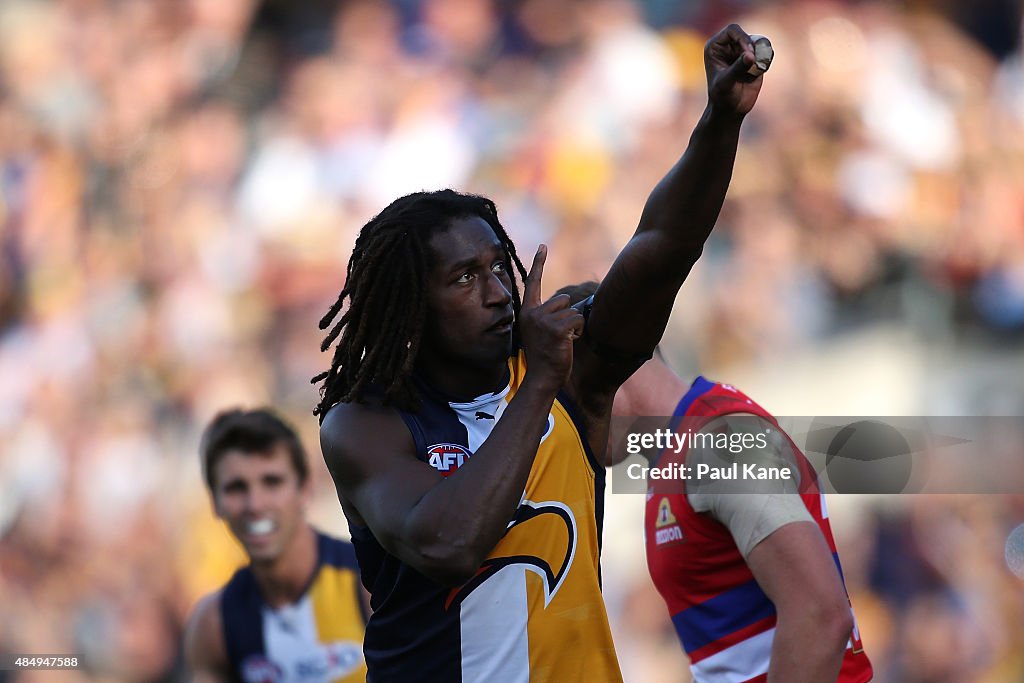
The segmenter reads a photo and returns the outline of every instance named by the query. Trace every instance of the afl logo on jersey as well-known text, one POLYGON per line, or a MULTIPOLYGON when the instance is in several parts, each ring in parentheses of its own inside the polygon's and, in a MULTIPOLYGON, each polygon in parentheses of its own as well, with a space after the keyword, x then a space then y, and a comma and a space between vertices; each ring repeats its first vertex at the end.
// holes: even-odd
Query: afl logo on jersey
POLYGON ((427 462, 445 477, 449 476, 466 462, 472 455, 466 447, 456 444, 444 443, 430 446, 427 450, 427 462))
POLYGON ((262 655, 251 655, 244 660, 241 667, 242 680, 246 683, 277 683, 283 680, 283 673, 281 668, 274 662, 262 655))

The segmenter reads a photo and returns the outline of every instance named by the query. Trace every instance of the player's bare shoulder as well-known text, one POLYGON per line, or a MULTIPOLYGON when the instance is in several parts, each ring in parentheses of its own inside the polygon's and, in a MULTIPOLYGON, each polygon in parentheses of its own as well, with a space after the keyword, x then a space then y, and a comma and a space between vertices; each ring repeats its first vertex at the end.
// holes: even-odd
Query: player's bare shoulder
POLYGON ((186 663, 193 681, 202 682, 225 681, 230 680, 230 666, 228 658, 221 613, 221 602, 222 590, 207 595, 198 602, 186 626, 184 637, 184 652, 186 663))
POLYGON ((324 456, 329 467, 337 466, 343 470, 362 459, 368 450, 393 453, 407 451, 412 454, 413 446, 411 436, 402 419, 395 409, 375 403, 339 403, 329 410, 320 427, 320 438, 324 456), (373 444, 373 449, 367 449, 367 444, 373 444))
POLYGON ((323 456, 343 504, 358 497, 355 493, 364 483, 387 471, 397 458, 415 458, 415 447, 411 433, 396 410, 376 403, 341 403, 334 406, 328 411, 320 428, 320 439, 323 456))

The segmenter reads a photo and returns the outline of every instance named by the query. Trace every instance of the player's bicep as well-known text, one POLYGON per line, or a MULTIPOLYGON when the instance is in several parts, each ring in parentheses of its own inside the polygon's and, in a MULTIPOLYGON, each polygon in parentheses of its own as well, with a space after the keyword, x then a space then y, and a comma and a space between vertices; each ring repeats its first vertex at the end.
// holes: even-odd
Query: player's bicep
POLYGON ((219 593, 205 597, 197 606, 185 629, 184 640, 184 657, 191 681, 195 683, 219 683, 231 680, 229 665, 220 614, 219 593))
POLYGON ((415 546, 415 539, 410 537, 411 529, 410 520, 415 507, 431 488, 439 484, 443 478, 428 465, 415 457, 413 439, 399 416, 392 410, 346 404, 331 410, 321 428, 321 444, 325 460, 340 496, 354 507, 358 515, 385 549, 406 561, 415 546))
MULTIPOLYGON (((590 321, 597 294, 572 306, 584 314, 585 322, 583 335, 573 344, 573 364, 569 382, 569 391, 574 401, 584 412, 586 417, 596 417, 608 415, 617 389, 645 362, 650 359, 654 347, 638 350, 631 345, 620 347, 614 342, 610 343, 592 330, 590 321)), ((587 434, 594 444, 593 434, 587 434)))
POLYGON ((798 495, 781 493, 707 493, 689 495, 688 500, 697 512, 707 511, 717 520, 726 526, 743 557, 748 559, 754 548, 782 527, 795 523, 815 523, 798 495))
POLYGON ((775 531, 755 546, 747 557, 747 563, 759 585, 781 614, 810 607, 823 611, 848 612, 848 602, 835 561, 821 530, 814 521, 788 524, 775 531))
POLYGON ((675 267, 665 270, 652 269, 651 264, 665 262, 659 253, 665 246, 656 233, 637 233, 619 255, 596 291, 585 334, 590 348, 594 349, 601 365, 614 376, 622 374, 624 368, 632 368, 623 376, 615 378, 620 384, 648 358, 662 338, 679 289, 692 267, 692 263, 677 262, 675 267))
POLYGON ((801 488, 801 472, 796 453, 786 434, 765 418, 748 413, 730 413, 713 418, 699 430, 688 435, 690 445, 686 459, 692 475, 687 481, 687 493, 699 495, 724 493, 731 494, 793 494, 795 499, 801 488))
POLYGON ((688 453, 687 463, 692 474, 687 483, 688 500, 695 511, 709 514, 728 528, 741 554, 746 558, 755 546, 779 528, 794 522, 814 522, 800 495, 800 469, 792 445, 785 434, 764 418, 747 413, 733 413, 714 418, 692 437, 696 443, 688 453))

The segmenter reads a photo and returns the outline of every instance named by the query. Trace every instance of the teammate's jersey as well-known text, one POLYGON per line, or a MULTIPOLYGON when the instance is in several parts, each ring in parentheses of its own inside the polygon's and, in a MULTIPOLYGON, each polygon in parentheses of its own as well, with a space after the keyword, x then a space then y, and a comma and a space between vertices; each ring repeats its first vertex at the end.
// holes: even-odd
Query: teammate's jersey
MULTIPOLYGON (((367 527, 351 526, 365 586, 371 591, 372 616, 368 622, 364 647, 371 680, 377 683, 428 681, 479 683, 570 681, 621 681, 600 586, 599 570, 600 534, 605 475, 590 451, 570 403, 561 394, 553 406, 518 509, 505 534, 471 580, 455 590, 436 583, 384 551, 367 527)), ((424 386, 422 406, 416 414, 401 414, 412 434, 419 457, 443 475, 451 475, 472 456, 494 428, 524 378, 526 361, 522 353, 509 361, 510 380, 507 388, 468 403, 453 403, 424 386)))
MULTIPOLYGON (((691 661, 691 669, 695 683, 750 683, 766 681, 776 622, 776 609, 757 583, 726 526, 706 514, 697 513, 689 503, 680 481, 676 492, 667 491, 663 481, 649 488, 645 519, 646 551, 651 577, 666 603, 678 636, 691 661)), ((677 407, 675 430, 695 433, 714 417, 741 412, 759 415, 778 428, 778 423, 771 415, 735 388, 698 377, 677 407)), ((828 519, 824 496, 819 490, 816 474, 804 456, 790 439, 800 470, 800 496, 810 515, 819 526, 842 577, 842 571, 828 519)), ((838 682, 861 683, 872 679, 872 670, 855 625, 847 646, 838 682)), ((670 455, 674 463, 684 464, 686 451, 670 455)))
POLYGON ((365 681, 366 669, 361 650, 365 618, 358 590, 358 567, 352 545, 317 532, 318 563, 309 586, 297 602, 273 610, 263 600, 253 574, 248 567, 238 570, 226 585, 221 596, 221 612, 227 651, 232 670, 238 679, 246 683, 352 683, 365 681))

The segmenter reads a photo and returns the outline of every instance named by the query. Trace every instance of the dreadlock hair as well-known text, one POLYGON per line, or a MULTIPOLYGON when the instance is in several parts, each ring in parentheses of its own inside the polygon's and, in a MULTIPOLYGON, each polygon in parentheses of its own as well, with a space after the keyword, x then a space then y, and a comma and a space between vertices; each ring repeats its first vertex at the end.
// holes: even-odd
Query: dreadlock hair
MULTIPOLYGON (((318 324, 321 330, 331 327, 321 345, 324 352, 339 338, 330 369, 311 378, 312 383, 325 382, 320 390, 321 400, 312 413, 322 422, 329 409, 338 403, 364 401, 368 391, 380 392, 384 404, 415 411, 419 406, 419 394, 411 378, 420 346, 427 313, 426 278, 430 268, 428 242, 433 234, 446 230, 454 219, 480 217, 492 228, 510 262, 514 264, 524 282, 527 275, 513 244, 498 219, 495 204, 487 198, 446 189, 432 192, 418 192, 398 198, 367 223, 360 231, 347 267, 345 283, 337 299, 318 324), (346 298, 348 305, 342 314, 346 298)), ((518 321, 521 302, 515 272, 510 269, 513 306, 518 321)))

